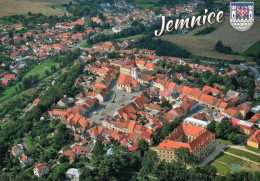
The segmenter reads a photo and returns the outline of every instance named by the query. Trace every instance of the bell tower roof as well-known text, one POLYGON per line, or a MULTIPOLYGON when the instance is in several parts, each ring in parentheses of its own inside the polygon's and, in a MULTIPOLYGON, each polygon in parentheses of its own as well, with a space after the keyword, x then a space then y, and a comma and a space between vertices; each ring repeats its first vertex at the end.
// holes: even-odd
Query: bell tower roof
POLYGON ((134 59, 132 61, 132 68, 137 68, 136 62, 134 57, 134 59))

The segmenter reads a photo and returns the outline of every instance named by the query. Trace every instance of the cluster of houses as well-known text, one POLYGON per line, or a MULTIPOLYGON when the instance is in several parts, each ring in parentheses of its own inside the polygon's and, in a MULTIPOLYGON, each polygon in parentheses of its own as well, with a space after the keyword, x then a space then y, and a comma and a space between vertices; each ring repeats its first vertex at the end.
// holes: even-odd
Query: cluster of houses
POLYGON ((69 22, 57 23, 54 28, 51 28, 49 24, 47 23, 40 25, 42 30, 30 30, 24 33, 22 37, 16 35, 12 38, 9 37, 8 32, 9 30, 6 28, 4 32, 0 34, 0 40, 3 46, 9 46, 11 40, 13 40, 13 44, 11 45, 11 49, 3 50, 5 51, 0 52, 3 55, 9 56, 13 62, 3 61, 0 66, 0 74, 1 84, 7 85, 13 81, 15 77, 19 76, 20 72, 28 63, 28 61, 41 60, 45 59, 49 56, 52 56, 60 53, 61 52, 65 52, 69 50, 73 50, 77 44, 81 41, 85 39, 92 34, 100 31, 100 28, 93 28, 85 26, 85 20, 80 19, 73 22, 69 22), (72 31, 75 25, 84 25, 84 32, 80 33, 76 33, 72 31))
MULTIPOLYGON (((95 143, 100 140, 104 145, 117 144, 127 147, 129 151, 134 151, 138 150, 138 141, 144 139, 152 146, 153 142, 152 137, 155 131, 161 128, 164 123, 171 122, 179 118, 184 119, 183 123, 171 133, 157 147, 150 147, 156 151, 160 159, 170 162, 174 159, 174 149, 182 147, 186 147, 194 154, 202 159, 208 156, 215 147, 215 135, 206 130, 209 123, 214 120, 220 122, 224 118, 228 117, 233 125, 239 127, 241 131, 247 135, 251 136, 248 140, 248 145, 257 148, 259 147, 259 132, 257 129, 260 118, 260 107, 252 107, 252 103, 248 99, 247 93, 229 90, 225 95, 222 90, 216 87, 205 86, 201 89, 180 84, 174 83, 166 73, 171 70, 165 69, 162 73, 157 73, 160 69, 159 65, 161 61, 165 61, 181 65, 188 65, 192 72, 202 73, 208 70, 215 74, 215 68, 202 65, 189 63, 179 58, 157 56, 153 50, 139 49, 119 49, 115 51, 119 58, 109 58, 100 54, 83 56, 74 63, 80 61, 89 62, 89 56, 94 56, 97 60, 84 66, 84 74, 80 75, 75 81, 75 86, 82 87, 81 92, 74 97, 69 97, 65 96, 56 103, 56 108, 43 115, 44 119, 58 119, 70 129, 75 139, 75 144, 67 146, 59 152, 62 156, 68 157, 72 164, 77 157, 89 157, 93 148, 93 144, 89 145, 89 143, 95 143), (112 86, 116 86, 119 91, 124 91, 129 94, 136 92, 140 92, 137 96, 133 98, 129 104, 123 105, 111 116, 105 116, 99 120, 92 120, 87 118, 89 113, 97 108, 100 103, 106 102, 112 86), (244 121, 249 113, 254 115, 249 121, 244 121), (163 102, 167 102, 171 105, 163 106, 163 102), (116 80, 116 85, 110 84, 116 80)), ((19 156, 20 163, 25 164, 33 161, 23 153, 23 146, 17 145, 12 148, 13 155, 19 156)), ((34 169, 34 174, 40 177, 49 172, 50 166, 46 163, 38 163, 34 169)), ((40 97, 33 102, 31 106, 37 105, 41 101, 40 97)), ((104 46, 113 46, 117 43, 105 42, 104 46)), ((235 74, 241 70, 235 68, 231 70, 235 74)), ((93 49, 98 50, 101 48, 94 44, 93 49)), ((222 76, 230 76, 228 71, 222 76)), ((106 50, 107 54, 112 50, 106 50)), ((178 79, 186 80, 184 77, 178 79)), ((173 75, 177 75, 176 71, 173 75)))
MULTIPOLYGON (((185 141, 186 137, 191 139, 187 145, 197 155, 201 158, 205 158, 214 147, 214 135, 205 130, 208 124, 213 120, 220 122, 223 118, 228 117, 234 126, 238 126, 243 133, 250 135, 256 130, 260 115, 256 113, 249 122, 244 120, 248 114, 252 109, 252 103, 248 102, 248 97, 246 93, 230 90, 224 95, 220 89, 215 87, 205 86, 201 89, 177 84, 171 81, 167 74, 160 74, 157 72, 159 68, 158 63, 163 59, 179 64, 185 65, 186 64, 199 73, 206 71, 211 71, 215 73, 214 67, 208 67, 200 65, 188 63, 181 59, 172 57, 157 57, 154 51, 133 49, 128 51, 132 53, 124 54, 117 51, 121 58, 111 59, 107 59, 98 58, 96 62, 86 65, 85 71, 92 73, 88 75, 82 75, 76 80, 75 85, 83 87, 83 91, 73 98, 69 98, 74 101, 74 106, 66 109, 58 109, 58 108, 67 105, 63 102, 68 102, 68 98, 63 98, 57 103, 57 109, 48 112, 49 117, 52 119, 60 118, 64 124, 74 132, 75 140, 85 143, 90 142, 102 141, 103 144, 119 143, 127 148, 131 151, 138 149, 137 144, 139 139, 144 139, 152 145, 152 136, 155 131, 163 126, 164 123, 173 121, 178 118, 185 118, 183 123, 178 129, 188 130, 199 128, 198 132, 185 134, 181 139, 185 141), (85 117, 91 109, 97 107, 99 102, 105 102, 107 93, 109 95, 109 88, 111 81, 115 80, 118 76, 117 89, 129 93, 141 91, 139 95, 133 98, 131 102, 117 110, 112 117, 107 116, 99 123, 95 120, 90 120, 85 117), (199 143, 192 148, 189 144, 202 139, 203 143, 207 144, 208 149, 197 151, 204 145, 199 143), (170 107, 165 107, 161 105, 166 101, 170 102, 170 107), (193 136, 205 131, 205 137, 193 136), (146 87, 142 92, 141 86, 146 87), (134 54, 134 58, 129 57, 134 54), (206 108, 201 111, 201 107, 206 108), (193 115, 188 118, 187 115, 193 115)), ((167 138, 162 144, 170 144, 175 143, 177 138, 172 139, 167 138)), ((69 157, 74 158, 73 151, 71 147, 69 157)), ((234 69, 233 72, 237 72, 240 70, 234 69)), ((165 146, 159 146, 160 150, 165 146)), ((223 76, 229 76, 228 74, 223 76)))
MULTIPOLYGON (((218 73, 214 67, 187 62, 180 58, 173 57, 157 56, 155 50, 129 48, 130 44, 139 40, 133 39, 120 42, 108 42, 96 44, 88 49, 88 54, 83 54, 76 62, 87 62, 94 58, 95 62, 88 63, 84 68, 84 73, 77 78, 74 85, 81 88, 81 92, 74 97, 65 96, 58 101, 55 108, 44 114, 41 120, 49 120, 58 119, 70 129, 76 144, 68 145, 59 152, 63 156, 68 157, 71 164, 75 161, 77 157, 89 157, 93 148, 93 144, 100 140, 104 145, 119 144, 125 147, 130 151, 138 151, 138 141, 143 139, 153 146, 152 135, 166 123, 172 122, 179 118, 185 120, 175 129, 156 147, 150 148, 156 151, 160 159, 170 162, 174 159, 174 150, 181 147, 186 147, 195 155, 202 159, 206 158, 215 147, 215 135, 205 129, 212 120, 219 122, 227 116, 233 125, 239 127, 241 131, 247 135, 251 136, 246 144, 259 149, 260 133, 257 129, 260 119, 260 107, 252 107, 252 103, 248 99, 248 93, 230 90, 225 95, 221 88, 205 86, 201 89, 183 84, 176 84, 169 75, 171 70, 166 68, 162 70, 159 66, 162 61, 179 65, 186 65, 191 69, 190 73, 196 72, 200 74, 207 71, 224 76, 234 76, 242 70, 236 68, 228 69, 222 68, 218 73), (92 120, 88 118, 89 113, 98 108, 100 104, 107 101, 113 81, 116 81, 116 88, 120 91, 124 91, 128 94, 139 92, 128 105, 123 105, 111 116, 105 116, 99 120, 92 120), (116 52, 116 58, 109 58, 108 53, 116 52), (249 121, 245 121, 249 114, 253 114, 249 121)), ((93 29, 85 26, 85 18, 72 22, 57 23, 55 27, 50 29, 47 23, 41 25, 44 30, 40 32, 33 30, 28 32, 22 37, 14 37, 14 44, 9 52, 0 52, 4 54, 9 54, 16 64, 11 66, 18 71, 25 59, 43 59, 48 56, 73 49, 74 45, 94 33, 100 31, 100 27, 93 29), (73 33, 72 29, 76 25, 84 25, 84 33, 73 33), (21 40, 27 41, 25 45, 21 45, 21 40)), ((121 11, 115 16, 110 13, 108 4, 106 7, 108 11, 104 14, 107 22, 118 27, 114 30, 118 32, 128 25, 131 18, 140 21, 146 25, 154 21, 155 16, 153 11, 142 10, 136 9, 127 15, 121 11)), ((170 16, 184 12, 193 13, 198 4, 190 3, 186 5, 180 5, 170 9, 163 8, 162 12, 170 16)), ((12 147, 12 153, 14 157, 18 157, 22 165, 32 162, 32 158, 27 157, 21 144, 12 147)), ((47 163, 37 163, 32 171, 38 178, 49 173, 51 166, 47 163)), ((7 84, 16 79, 18 73, 14 72, 10 74, 0 70, 2 84, 7 84)), ((193 81, 194 78, 184 73, 172 72, 171 75, 182 81, 193 81)), ((72 168, 66 172, 67 178, 79 179, 80 170, 72 168)), ((103 21, 98 17, 91 17, 92 21, 102 25, 103 21)), ((1 38, 2 44, 8 44, 10 40, 7 35, 1 38)), ((29 109, 33 109, 41 100, 39 96, 32 104, 29 109)), ((132 5, 127 3, 128 8, 132 9, 132 5)), ((119 2, 118 7, 124 8, 119 2)))

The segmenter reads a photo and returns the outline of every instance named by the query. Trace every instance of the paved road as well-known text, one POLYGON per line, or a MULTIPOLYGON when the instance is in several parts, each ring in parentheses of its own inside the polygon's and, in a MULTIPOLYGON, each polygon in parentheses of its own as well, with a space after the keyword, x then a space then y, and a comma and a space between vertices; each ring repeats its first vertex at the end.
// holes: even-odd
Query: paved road
POLYGON ((212 153, 199 164, 201 166, 207 165, 208 163, 214 160, 216 156, 220 154, 220 153, 225 151, 224 149, 229 147, 227 145, 216 142, 216 143, 215 147, 216 146, 212 153))
POLYGON ((255 81, 256 80, 260 78, 260 76, 258 70, 254 67, 251 66, 241 65, 230 64, 231 67, 236 67, 244 69, 250 69, 254 74, 255 81))
MULTIPOLYGON (((232 67, 237 67, 243 69, 250 69, 254 74, 255 81, 256 80, 260 78, 260 75, 257 69, 258 68, 260 67, 255 67, 249 66, 238 64, 228 64, 232 67)), ((202 62, 213 64, 217 64, 215 62, 207 61, 202 60, 202 62)))

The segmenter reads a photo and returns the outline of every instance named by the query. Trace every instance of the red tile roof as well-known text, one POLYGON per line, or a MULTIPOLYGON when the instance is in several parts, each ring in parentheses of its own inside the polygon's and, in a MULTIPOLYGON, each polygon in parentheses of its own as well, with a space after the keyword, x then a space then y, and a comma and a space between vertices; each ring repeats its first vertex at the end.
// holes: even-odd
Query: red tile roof
POLYGON ((7 74, 3 76, 3 79, 15 79, 16 75, 15 77, 15 74, 7 74))
POLYGON ((200 147, 204 145, 206 141, 207 141, 214 137, 214 134, 202 128, 201 128, 184 123, 183 123, 173 131, 169 136, 169 137, 159 144, 157 148, 159 149, 163 149, 172 150, 182 147, 184 147, 189 148, 190 152, 194 152, 196 150, 200 147), (178 141, 177 141, 182 134, 189 135, 190 135, 196 138, 189 143, 186 143, 178 141))
POLYGON ((248 140, 254 142, 258 143, 259 145, 260 141, 260 130, 256 130, 251 136, 248 140))
POLYGON ((258 113, 254 115, 249 121, 249 122, 254 123, 260 120, 260 113, 258 113))

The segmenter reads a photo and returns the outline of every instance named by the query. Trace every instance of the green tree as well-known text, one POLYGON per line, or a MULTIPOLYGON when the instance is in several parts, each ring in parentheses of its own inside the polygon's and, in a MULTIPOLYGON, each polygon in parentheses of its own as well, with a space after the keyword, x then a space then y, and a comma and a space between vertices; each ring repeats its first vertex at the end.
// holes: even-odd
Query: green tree
POLYGON ((48 176, 49 181, 50 180, 54 180, 61 181, 66 179, 66 175, 65 174, 68 169, 69 169, 70 165, 67 163, 62 163, 64 164, 60 164, 54 167, 54 169, 52 170, 48 176))
POLYGON ((141 154, 143 157, 144 152, 148 151, 149 149, 149 144, 146 140, 142 139, 138 141, 138 149, 141 150, 141 154))
POLYGON ((238 144, 238 135, 234 133, 232 133, 228 135, 228 140, 229 140, 234 144, 238 144))
POLYGON ((103 146, 101 141, 97 141, 95 144, 95 145, 92 151, 92 158, 95 166, 98 166, 99 164, 102 160, 105 153, 104 146, 103 146))
POLYGON ((78 25, 78 24, 74 26, 73 31, 75 33, 80 32, 80 33, 84 32, 84 27, 82 25, 78 25))
POLYGON ((145 152, 142 163, 142 167, 140 172, 144 175, 149 175, 147 174, 153 173, 155 172, 156 164, 158 163, 159 159, 156 152, 152 150, 148 150, 150 151, 145 152))
POLYGON ((45 73, 47 76, 50 75, 49 71, 47 70, 45 70, 45 73))
POLYGON ((184 148, 175 149, 174 152, 175 157, 177 162, 184 164, 184 166, 192 164, 197 164, 198 162, 198 158, 196 156, 192 154, 188 148, 186 148, 182 147, 184 148))
POLYGON ((161 107, 166 108, 172 108, 172 105, 168 102, 170 101, 164 101, 161 105, 161 107))
POLYGON ((9 35, 9 39, 13 39, 13 35, 14 37, 13 32, 11 29, 8 34, 9 35))
POLYGON ((214 121, 211 121, 209 125, 207 126, 207 130, 213 133, 215 133, 216 125, 216 121, 212 120, 214 121))
POLYGON ((110 156, 103 157, 105 158, 100 162, 99 166, 99 170, 98 172, 100 176, 102 179, 103 180, 111 180, 109 179, 113 176, 117 176, 117 175, 119 172, 120 168, 120 164, 118 160, 115 156, 112 155, 110 156))

